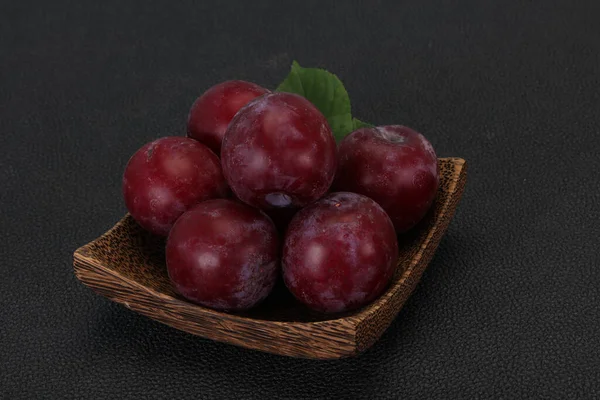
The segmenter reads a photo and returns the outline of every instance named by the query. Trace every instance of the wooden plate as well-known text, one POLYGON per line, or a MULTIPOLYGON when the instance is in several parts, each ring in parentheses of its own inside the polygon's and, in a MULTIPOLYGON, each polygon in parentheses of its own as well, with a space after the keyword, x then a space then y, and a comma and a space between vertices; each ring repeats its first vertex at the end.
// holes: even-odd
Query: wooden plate
POLYGON ((410 233, 400 238, 400 254, 396 273, 388 290, 376 301, 360 310, 342 315, 326 315, 310 311, 295 300, 280 281, 269 297, 257 308, 244 313, 229 314, 212 310, 189 302, 175 292, 169 281, 164 259, 164 240, 146 232, 128 215, 102 236, 78 249, 74 252, 74 270, 79 280, 100 294, 133 310, 178 329, 207 338, 240 346, 288 356, 329 359, 352 356, 368 348, 379 338, 395 317, 413 290, 434 253, 453 216, 466 182, 466 162, 459 158, 441 158, 439 162, 441 179, 439 192, 435 203, 427 217, 410 233))

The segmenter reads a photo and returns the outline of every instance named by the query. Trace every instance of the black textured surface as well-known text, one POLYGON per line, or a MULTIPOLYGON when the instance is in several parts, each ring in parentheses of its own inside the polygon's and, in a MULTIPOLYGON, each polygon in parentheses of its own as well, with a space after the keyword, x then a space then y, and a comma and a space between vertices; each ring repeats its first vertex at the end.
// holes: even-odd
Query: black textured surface
POLYGON ((595 1, 304 1, 152 2, 138 1, 0 2, 0 257, 0 398, 277 398, 600 398, 600 197, 599 146, 600 122, 599 3, 595 1), (466 193, 445 239, 413 296, 383 338, 360 358, 329 362, 289 359, 215 343, 171 329, 109 302, 78 283, 72 273, 72 251, 110 228, 125 212, 120 193, 120 174, 130 154, 151 138, 183 133, 189 105, 205 88, 224 79, 239 78, 274 87, 285 75, 293 58, 307 66, 320 66, 336 72, 347 85, 357 117, 376 123, 403 123, 425 133, 441 156, 462 156, 471 164, 466 193))

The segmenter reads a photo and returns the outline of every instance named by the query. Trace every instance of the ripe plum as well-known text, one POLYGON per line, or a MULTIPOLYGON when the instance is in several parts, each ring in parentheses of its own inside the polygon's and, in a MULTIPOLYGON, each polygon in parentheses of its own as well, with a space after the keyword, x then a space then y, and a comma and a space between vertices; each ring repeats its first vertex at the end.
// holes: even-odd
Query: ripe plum
POLYGON ((253 307, 265 298, 274 286, 278 274, 279 240, 274 223, 261 211, 240 202, 226 199, 215 199, 200 203, 182 215, 174 225, 169 235, 166 248, 166 259, 169 276, 177 291, 189 300, 211 308, 230 311, 243 310, 253 307))
POLYGON ((269 92, 267 89, 253 83, 239 80, 231 80, 216 85, 210 88, 199 97, 193 104, 189 113, 188 122, 188 136, 197 140, 206 145, 219 156, 222 141, 226 130, 229 124, 237 112, 250 101, 255 98, 269 92))
POLYGON ((159 235, 167 235, 175 220, 192 205, 207 199, 225 197, 229 192, 221 168, 218 157, 204 145, 192 139, 183 137, 165 137, 142 146, 130 159, 123 175, 122 188, 126 206, 133 218, 144 228, 159 235))
POLYGON ((274 93, 265 95, 254 100, 238 112, 227 129, 221 151, 221 157, 224 174, 234 193, 243 201, 253 206, 264 209, 301 207, 321 197, 328 189, 333 181, 336 165, 336 144, 326 119, 312 103, 300 96, 288 93, 274 93))
POLYGON ((340 192, 329 194, 299 211, 294 217, 288 227, 284 243, 282 259, 283 276, 286 286, 298 300, 315 310, 326 312, 340 312, 355 309, 366 305, 380 295, 387 286, 392 276, 397 262, 398 250, 397 240, 392 223, 383 209, 371 199, 355 193, 340 192))
POLYGON ((437 157, 431 144, 424 136, 407 127, 395 125, 360 129, 353 132, 340 143, 338 155, 338 168, 333 186, 334 190, 355 192, 370 197, 382 206, 393 222, 397 233, 404 233, 418 223, 426 214, 436 195, 439 183, 437 157))

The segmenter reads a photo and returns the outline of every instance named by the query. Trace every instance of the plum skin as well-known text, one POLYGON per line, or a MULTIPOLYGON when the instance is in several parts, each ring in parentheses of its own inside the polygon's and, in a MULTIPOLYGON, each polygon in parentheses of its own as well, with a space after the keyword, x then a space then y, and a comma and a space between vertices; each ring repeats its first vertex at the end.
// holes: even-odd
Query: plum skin
POLYGON ((289 290, 298 300, 314 310, 331 313, 353 310, 370 303, 384 291, 393 275, 398 257, 398 245, 393 225, 387 214, 376 202, 359 194, 343 192, 329 194, 299 211, 294 217, 288 227, 285 237, 282 258, 282 268, 284 281, 289 290))
POLYGON ((437 156, 429 141, 421 134, 405 126, 393 125, 371 128, 364 128, 354 131, 341 141, 338 152, 338 168, 333 186, 334 190, 349 191, 365 195, 378 202, 390 217, 398 234, 404 233, 416 225, 426 214, 436 196, 439 184, 439 174, 437 156))
POLYGON ((217 156, 205 146, 195 140, 183 137, 163 137, 141 147, 129 160, 123 174, 122 189, 127 209, 134 219, 145 229, 156 234, 166 236, 177 218, 193 205, 204 200, 227 196, 229 191, 217 156))
POLYGON ((166 260, 169 276, 176 290, 190 301, 215 309, 229 311, 246 310, 258 304, 270 293, 277 279, 279 264, 279 239, 275 227, 270 219, 261 211, 234 200, 222 199, 216 199, 203 202, 195 206, 180 217, 171 230, 166 244, 166 260))
POLYGON ((335 141, 326 119, 312 103, 300 96, 288 93, 274 93, 264 95, 252 101, 237 113, 227 129, 221 151, 221 158, 224 174, 231 188, 238 198, 248 204, 262 209, 283 208, 299 208, 320 198, 330 187, 334 177, 337 162, 335 141))
POLYGON ((199 141, 207 146, 219 156, 222 142, 224 135, 229 124, 237 112, 250 101, 257 97, 270 92, 266 89, 253 83, 239 80, 231 80, 213 86, 205 92, 195 101, 190 110, 188 118, 188 136, 199 141))

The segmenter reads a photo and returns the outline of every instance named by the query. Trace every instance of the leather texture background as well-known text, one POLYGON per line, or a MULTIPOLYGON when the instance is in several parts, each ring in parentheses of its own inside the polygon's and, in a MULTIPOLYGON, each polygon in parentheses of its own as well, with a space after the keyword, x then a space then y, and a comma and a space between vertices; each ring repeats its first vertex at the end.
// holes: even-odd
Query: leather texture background
POLYGON ((495 1, 480 0, 370 1, 39 1, 0 1, 0 398, 157 398, 223 399, 278 398, 394 399, 398 398, 600 398, 600 143, 600 4, 597 0, 495 1), (348 88, 356 117, 378 124, 407 124, 428 136, 440 156, 461 156, 469 162, 468 186, 452 225, 416 291, 382 339, 360 357, 327 362, 284 358, 213 342, 171 329, 112 303, 78 283, 72 271, 72 251, 109 229, 126 212, 120 193, 121 173, 130 155, 144 143, 160 136, 184 134, 188 109, 196 97, 211 85, 227 79, 245 79, 273 88, 285 77, 294 58, 303 65, 324 67, 338 74, 348 88))

